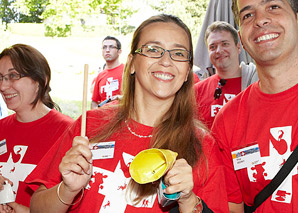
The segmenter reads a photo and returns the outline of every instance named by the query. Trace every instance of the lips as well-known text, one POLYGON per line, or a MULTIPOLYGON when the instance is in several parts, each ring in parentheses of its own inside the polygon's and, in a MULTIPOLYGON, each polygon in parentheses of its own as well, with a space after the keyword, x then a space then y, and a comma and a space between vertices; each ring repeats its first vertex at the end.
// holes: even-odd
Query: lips
POLYGON ((168 81, 173 79, 175 76, 169 73, 159 72, 152 72, 152 74, 154 77, 164 81, 168 81))
POLYGON ((269 34, 263 35, 255 39, 256 44, 257 43, 265 41, 268 41, 276 38, 280 36, 279 35, 278 33, 273 33, 269 34))

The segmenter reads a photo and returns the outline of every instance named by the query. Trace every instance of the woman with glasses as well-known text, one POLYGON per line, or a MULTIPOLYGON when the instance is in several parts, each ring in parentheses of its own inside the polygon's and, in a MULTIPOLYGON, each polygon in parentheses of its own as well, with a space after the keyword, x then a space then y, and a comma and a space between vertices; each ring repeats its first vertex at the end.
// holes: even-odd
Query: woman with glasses
POLYGON ((33 47, 22 44, 16 44, 3 50, 0 54, 0 91, 8 108, 16 113, 14 113, 0 120, 0 187, 2 190, 6 180, 11 184, 14 194, 16 194, 16 202, 5 205, 0 205, 0 213, 4 210, 13 210, 16 212, 29 212, 30 199, 33 192, 24 182, 25 178, 35 168, 37 164, 63 132, 67 128, 73 123, 73 119, 60 113, 58 106, 54 103, 49 94, 50 90, 51 71, 47 61, 41 53, 33 47))
POLYGON ((187 27, 179 18, 168 15, 158 15, 150 18, 143 22, 134 33, 131 49, 125 69, 123 83, 123 96, 118 105, 107 105, 87 113, 87 138, 80 137, 81 119, 77 120, 70 130, 66 132, 60 143, 50 151, 33 173, 28 177, 26 181, 39 186, 31 201, 32 212, 41 212, 46 209, 50 212, 161 212, 168 211, 175 206, 163 206, 159 204, 157 193, 158 183, 139 184, 130 178, 129 167, 134 157, 141 151, 152 147, 157 148, 169 149, 178 153, 178 158, 173 167, 164 175, 164 181, 167 186, 164 192, 168 194, 180 192, 180 197, 177 201, 180 212, 199 212, 211 209, 215 212, 228 212, 223 169, 218 158, 218 148, 201 123, 194 119, 194 99, 192 66, 193 62, 193 51, 190 31, 187 27))

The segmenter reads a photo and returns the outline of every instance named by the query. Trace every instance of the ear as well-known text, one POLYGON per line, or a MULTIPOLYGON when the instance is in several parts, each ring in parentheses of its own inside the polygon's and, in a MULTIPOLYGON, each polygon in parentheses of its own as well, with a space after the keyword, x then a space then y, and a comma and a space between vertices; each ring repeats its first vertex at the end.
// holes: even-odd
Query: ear
POLYGON ((242 41, 242 39, 241 34, 239 29, 238 31, 238 35, 240 39, 243 49, 246 50, 246 49, 242 41))
POLYGON ((191 67, 189 67, 188 71, 185 78, 185 83, 188 79, 188 77, 191 70, 191 67))
POLYGON ((135 68, 133 62, 133 55, 131 54, 129 54, 127 60, 127 64, 130 65, 131 68, 130 73, 131 75, 135 74, 135 68))
POLYGON ((122 49, 119 49, 118 52, 119 56, 122 52, 122 49))

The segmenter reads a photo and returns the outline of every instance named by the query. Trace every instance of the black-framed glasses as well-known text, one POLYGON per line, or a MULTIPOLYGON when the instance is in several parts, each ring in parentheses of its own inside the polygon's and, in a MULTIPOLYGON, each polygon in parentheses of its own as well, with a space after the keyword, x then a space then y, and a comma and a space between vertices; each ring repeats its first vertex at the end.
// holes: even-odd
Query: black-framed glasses
POLYGON ((134 52, 143 55, 147 57, 154 58, 160 58, 164 55, 166 51, 169 52, 170 58, 175 61, 182 61, 180 62, 190 61, 191 59, 191 57, 190 52, 184 49, 177 49, 167 50, 161 47, 152 45, 143 45, 134 52))
POLYGON ((0 74, 0 83, 1 85, 4 79, 7 81, 9 81, 13 82, 20 79, 21 78, 25 77, 25 75, 23 74, 21 74, 17 72, 11 72, 5 75, 0 74))
POLYGON ((111 49, 118 49, 118 47, 113 45, 105 45, 101 48, 104 50, 107 50, 108 48, 111 49))
POLYGON ((220 79, 218 83, 218 85, 216 89, 215 88, 214 96, 214 100, 219 99, 222 93, 222 87, 226 84, 227 80, 223 79, 220 79))

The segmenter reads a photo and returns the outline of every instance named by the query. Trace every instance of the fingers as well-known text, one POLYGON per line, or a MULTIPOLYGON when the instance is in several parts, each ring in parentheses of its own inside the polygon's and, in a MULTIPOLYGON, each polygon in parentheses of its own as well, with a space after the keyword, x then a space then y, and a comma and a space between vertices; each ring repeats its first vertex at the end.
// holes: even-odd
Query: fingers
POLYGON ((9 206, 5 204, 1 204, 0 207, 0 213, 11 213, 15 211, 9 206))
POLYGON ((166 190, 165 188, 165 193, 170 194, 178 192, 181 192, 181 197, 186 196, 188 196, 191 192, 192 194, 193 184, 193 177, 192 168, 187 162, 185 159, 179 159, 178 161, 177 159, 173 166, 167 173, 164 178, 164 181, 167 186, 166 190))
POLYGON ((75 191, 79 190, 86 185, 89 181, 91 177, 92 171, 92 153, 89 147, 89 142, 87 138, 79 136, 76 136, 73 141, 72 148, 66 152, 65 156, 63 157, 61 162, 59 166, 59 170, 62 176, 65 186, 71 191, 75 191))
POLYGON ((9 180, 9 179, 4 177, 0 175, 0 190, 3 190, 4 188, 3 184, 4 186, 6 183, 6 181, 9 182, 7 183, 13 186, 13 182, 9 180))
POLYGON ((73 172, 79 174, 88 174, 88 176, 91 172, 92 159, 92 155, 91 151, 89 147, 89 140, 83 137, 78 136, 74 138, 72 148, 68 151, 66 153, 62 160, 62 161, 59 167, 60 171, 62 174, 66 174, 70 172, 73 172))

